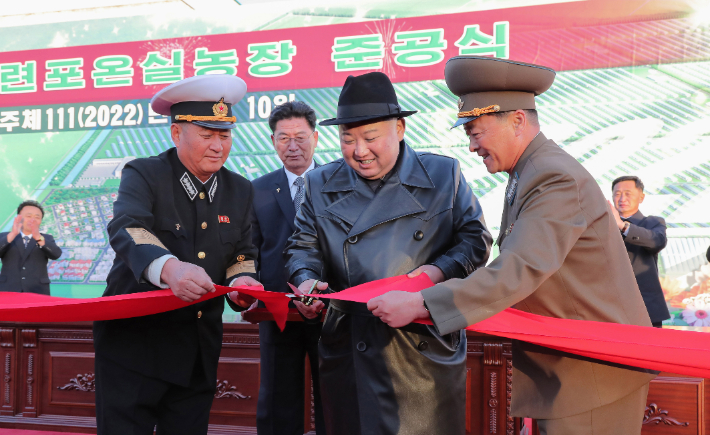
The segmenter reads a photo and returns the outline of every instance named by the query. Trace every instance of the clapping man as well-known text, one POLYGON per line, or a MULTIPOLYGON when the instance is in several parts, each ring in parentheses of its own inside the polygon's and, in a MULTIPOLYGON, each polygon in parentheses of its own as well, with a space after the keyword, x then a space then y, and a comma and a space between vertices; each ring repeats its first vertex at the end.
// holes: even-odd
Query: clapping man
POLYGON ((623 238, 636 279, 641 294, 653 326, 660 328, 663 321, 670 318, 670 314, 665 299, 660 282, 658 268, 658 254, 667 245, 666 226, 663 217, 651 216, 644 216, 638 208, 645 198, 643 182, 636 176, 623 176, 614 180, 612 184, 613 200, 610 209, 623 238))
POLYGON ((50 295, 50 282, 47 271, 48 259, 55 260, 61 256, 62 251, 56 244, 52 236, 48 234, 40 234, 39 229, 44 216, 44 210, 38 202, 28 199, 20 204, 10 232, 0 233, 0 259, 2 259, 2 269, 0 273, 0 291, 19 292, 28 292, 50 295))

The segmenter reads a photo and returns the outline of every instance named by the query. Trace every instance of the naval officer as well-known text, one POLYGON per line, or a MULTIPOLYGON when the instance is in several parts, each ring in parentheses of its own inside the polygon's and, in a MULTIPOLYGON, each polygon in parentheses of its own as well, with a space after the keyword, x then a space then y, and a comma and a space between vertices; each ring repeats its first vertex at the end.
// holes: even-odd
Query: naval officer
MULTIPOLYGON (((543 135, 538 122, 534 97, 546 91, 553 83, 556 72, 546 67, 486 57, 462 56, 448 60, 444 77, 450 90, 460 97, 457 126, 463 124, 470 143, 470 151, 480 155, 489 173, 506 172, 509 177, 499 238, 500 255, 487 266, 462 279, 452 279, 417 293, 390 292, 367 303, 374 314, 393 327, 401 327, 418 318, 431 318, 441 335, 457 330, 485 319, 511 306, 522 311, 551 317, 647 326, 651 325, 617 226, 607 207, 607 202, 593 176, 573 157, 543 135)), ((537 418, 542 435, 631 435, 640 433, 649 382, 655 376, 643 370, 587 359, 513 340, 513 416, 537 418)))
MULTIPOLYGON (((251 243, 250 210, 253 192, 249 181, 223 167, 232 145, 231 131, 236 121, 231 109, 246 93, 246 85, 239 77, 225 75, 205 75, 188 78, 164 88, 153 97, 151 105, 155 112, 171 117, 170 133, 175 146, 157 156, 132 161, 124 168, 112 220, 108 226, 109 239, 117 257, 108 276, 105 296, 144 292, 169 287, 176 297, 186 302, 198 301, 203 295, 215 291, 214 285, 259 285, 255 278, 255 251, 251 243)), ((222 343, 222 318, 226 297, 218 297, 173 311, 143 317, 94 322, 97 424, 98 435, 150 435, 156 427, 158 435, 194 435, 207 433, 209 413, 216 388, 217 367, 222 343)), ((254 301, 233 291, 226 300, 234 310, 243 310, 254 301)))

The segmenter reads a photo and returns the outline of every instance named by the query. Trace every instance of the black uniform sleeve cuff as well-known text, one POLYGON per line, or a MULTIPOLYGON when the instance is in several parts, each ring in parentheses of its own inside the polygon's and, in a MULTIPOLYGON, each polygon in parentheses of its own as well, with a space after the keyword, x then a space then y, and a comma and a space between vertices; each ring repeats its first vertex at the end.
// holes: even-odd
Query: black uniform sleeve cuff
POLYGON ((232 301, 228 294, 225 296, 227 303, 231 309, 237 312, 241 312, 246 310, 247 308, 242 307, 232 301))

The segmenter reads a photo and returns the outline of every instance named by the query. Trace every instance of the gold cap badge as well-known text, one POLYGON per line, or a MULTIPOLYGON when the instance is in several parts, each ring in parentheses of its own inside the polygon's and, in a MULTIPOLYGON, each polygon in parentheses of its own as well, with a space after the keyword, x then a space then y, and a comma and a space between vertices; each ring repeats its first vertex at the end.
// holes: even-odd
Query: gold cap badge
POLYGON ((219 102, 214 105, 212 109, 215 116, 225 116, 228 114, 228 110, 227 106, 224 102, 224 98, 222 98, 219 102))

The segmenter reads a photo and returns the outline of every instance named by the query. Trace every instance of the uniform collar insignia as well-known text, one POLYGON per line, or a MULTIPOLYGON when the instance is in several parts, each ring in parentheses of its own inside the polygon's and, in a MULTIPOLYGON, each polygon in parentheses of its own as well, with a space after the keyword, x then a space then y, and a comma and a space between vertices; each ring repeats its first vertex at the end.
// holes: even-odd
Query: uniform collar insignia
POLYGON ((208 192, 210 203, 213 202, 214 196, 216 192, 218 183, 216 174, 215 173, 214 178, 214 179, 208 191, 208 192))
POLYGON ((514 172, 514 174, 511 178, 510 182, 506 190, 506 199, 511 207, 516 195, 519 177, 517 172, 514 172))
POLYGON ((197 196, 198 192, 193 182, 186 171, 180 179, 182 185, 187 194, 191 201, 197 196))

